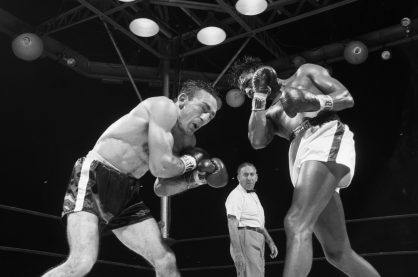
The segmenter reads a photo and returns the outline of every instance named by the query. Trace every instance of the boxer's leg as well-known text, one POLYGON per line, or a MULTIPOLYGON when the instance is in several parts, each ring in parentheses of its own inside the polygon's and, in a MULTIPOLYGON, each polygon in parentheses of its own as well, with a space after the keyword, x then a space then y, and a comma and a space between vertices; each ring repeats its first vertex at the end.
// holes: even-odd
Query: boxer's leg
POLYGON ((305 161, 302 165, 295 187, 291 206, 285 218, 284 225, 286 233, 287 245, 284 273, 284 277, 297 276, 307 276, 311 268, 312 262, 312 233, 317 219, 332 197, 340 179, 348 172, 348 167, 331 162, 325 163, 317 161, 305 161))
POLYGON ((62 264, 54 268, 43 275, 43 277, 60 277, 58 276, 78 277, 85 276, 91 269, 96 261, 99 247, 99 239, 98 220, 97 216, 88 212, 80 211, 78 212, 69 214, 67 220, 67 233, 70 252, 66 261, 62 264))
POLYGON ((150 262, 156 271, 157 277, 163 276, 166 277, 171 276, 175 277, 180 275, 176 265, 176 260, 173 252, 163 242, 160 231, 156 222, 152 217, 141 222, 130 225, 113 230, 114 233, 121 242, 130 249, 143 257, 150 262))
POLYGON ((352 250, 348 237, 346 229, 343 206, 339 194, 335 192, 328 204, 322 212, 317 221, 314 228, 314 232, 321 244, 326 257, 329 262, 349 276, 358 277, 376 277, 380 276, 374 268, 365 260, 352 250))

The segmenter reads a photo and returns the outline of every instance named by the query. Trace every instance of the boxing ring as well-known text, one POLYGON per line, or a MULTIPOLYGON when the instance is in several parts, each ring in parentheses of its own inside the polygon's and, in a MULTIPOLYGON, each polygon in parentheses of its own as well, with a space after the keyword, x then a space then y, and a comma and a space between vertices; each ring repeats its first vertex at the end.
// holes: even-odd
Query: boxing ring
MULTIPOLYGON (((363 218, 351 219, 345 220, 348 227, 352 224, 378 222, 387 222, 395 220, 399 220, 418 219, 418 213, 405 214, 381 216, 363 218)), ((16 247, 12 245, 0 245, 0 251, 7 253, 13 252, 23 255, 34 255, 48 257, 53 257, 63 259, 67 258, 67 254, 50 252, 37 249, 31 249, 16 247)), ((188 244, 193 243, 194 245, 204 241, 219 240, 223 240, 224 249, 218 249, 218 251, 229 251, 229 235, 215 235, 213 236, 197 237, 171 240, 172 245, 188 244)), ((18 214, 24 214, 36 217, 40 217, 52 220, 61 221, 61 217, 54 215, 39 212, 1 204, 0 205, 0 210, 9 211, 18 214)), ((178 267, 181 273, 208 271, 230 270, 235 273, 235 268, 231 259, 228 264, 212 266, 206 266, 178 267)), ((363 257, 372 257, 376 258, 392 256, 418 256, 418 249, 414 250, 405 250, 385 251, 358 253, 363 257)), ((98 259, 96 263, 119 267, 129 268, 151 273, 154 271, 152 267, 106 260, 98 259)), ((268 267, 275 265, 284 265, 284 260, 266 261, 266 273, 268 273, 268 267)), ((284 228, 276 228, 267 230, 272 234, 284 231, 284 228)), ((324 256, 313 257, 313 262, 318 262, 327 260, 324 256)), ((279 253, 283 254, 285 250, 281 243, 279 246, 279 253)))

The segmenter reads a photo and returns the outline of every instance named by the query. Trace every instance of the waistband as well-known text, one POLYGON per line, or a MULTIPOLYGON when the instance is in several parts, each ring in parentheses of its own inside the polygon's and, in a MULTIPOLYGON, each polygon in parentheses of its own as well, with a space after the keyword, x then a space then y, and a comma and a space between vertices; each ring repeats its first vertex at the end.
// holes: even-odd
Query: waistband
POLYGON ((334 112, 324 112, 326 113, 321 113, 316 116, 317 117, 307 119, 305 120, 290 133, 289 140, 291 141, 300 133, 308 129, 313 126, 317 126, 334 120, 340 120, 339 116, 334 112))
POLYGON ((261 234, 263 234, 262 229, 258 227, 244 226, 240 227, 238 227, 239 230, 243 229, 255 231, 261 234))
POLYGON ((128 174, 124 173, 104 162, 91 156, 87 156, 79 159, 80 160, 85 160, 86 158, 90 158, 94 167, 94 168, 99 169, 97 168, 102 168, 114 176, 120 176, 117 178, 120 178, 127 181, 132 184, 141 186, 142 187, 138 179, 128 174))
POLYGON ((113 169, 119 172, 121 172, 118 168, 108 161, 98 153, 94 150, 90 150, 92 151, 89 151, 86 157, 87 159, 87 157, 100 162, 113 169))

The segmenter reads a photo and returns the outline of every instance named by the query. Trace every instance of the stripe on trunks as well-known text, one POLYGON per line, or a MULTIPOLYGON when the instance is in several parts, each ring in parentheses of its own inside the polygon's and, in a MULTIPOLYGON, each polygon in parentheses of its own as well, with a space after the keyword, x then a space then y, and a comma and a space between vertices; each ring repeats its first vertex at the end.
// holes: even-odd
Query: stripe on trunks
POLYGON ((333 140, 330 151, 328 157, 328 161, 336 161, 337 156, 340 148, 341 142, 344 132, 345 129, 343 124, 339 121, 338 122, 337 127, 335 132, 333 140))
POLYGON ((76 201, 74 211, 81 211, 83 207, 87 187, 89 180, 90 167, 93 160, 90 158, 86 157, 83 162, 79 180, 78 180, 76 201))

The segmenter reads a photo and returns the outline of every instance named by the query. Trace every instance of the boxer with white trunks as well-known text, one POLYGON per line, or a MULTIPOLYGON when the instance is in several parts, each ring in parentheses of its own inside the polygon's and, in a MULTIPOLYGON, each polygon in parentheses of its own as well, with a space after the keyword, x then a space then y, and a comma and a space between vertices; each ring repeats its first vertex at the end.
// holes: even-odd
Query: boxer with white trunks
POLYGON ((288 79, 279 79, 272 67, 264 66, 258 58, 246 57, 243 62, 236 63, 233 69, 237 86, 252 99, 252 111, 249 122, 249 138, 253 148, 258 149, 266 147, 276 135, 290 140, 289 157, 290 176, 294 187, 292 203, 284 221, 284 225, 287 239, 286 257, 283 276, 307 276, 312 266, 312 232, 316 235, 321 244, 328 261, 349 276, 375 277, 380 275, 369 263, 352 250, 346 230, 343 208, 338 190, 349 185, 354 173, 355 163, 355 153, 353 135, 346 124, 342 123, 336 112, 352 107, 354 103, 352 96, 344 85, 330 75, 325 68, 314 64, 304 64, 288 79))

